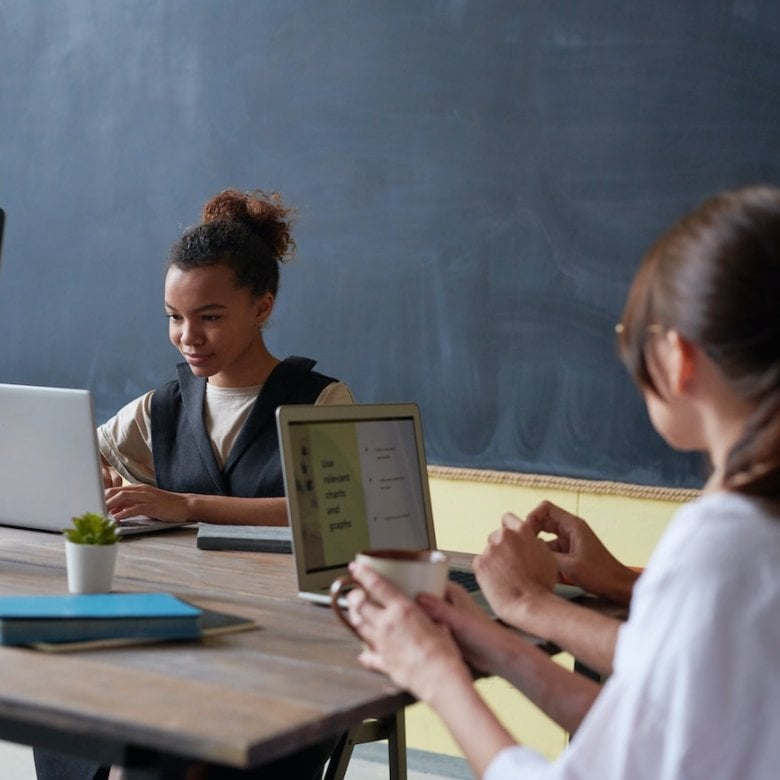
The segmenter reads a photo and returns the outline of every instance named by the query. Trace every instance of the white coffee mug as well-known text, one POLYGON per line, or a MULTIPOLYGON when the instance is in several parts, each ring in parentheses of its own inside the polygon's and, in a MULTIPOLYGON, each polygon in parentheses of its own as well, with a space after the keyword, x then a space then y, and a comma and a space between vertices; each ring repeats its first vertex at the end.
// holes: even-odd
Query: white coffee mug
MULTIPOLYGON (((421 593, 427 593, 440 597, 444 597, 448 576, 448 558, 443 552, 436 550, 379 549, 360 552, 356 555, 355 560, 370 567, 390 581, 410 599, 414 599, 421 593)), ((352 631, 357 633, 344 614, 339 603, 344 590, 355 586, 355 580, 350 574, 335 579, 330 589, 331 605, 340 620, 352 631)))

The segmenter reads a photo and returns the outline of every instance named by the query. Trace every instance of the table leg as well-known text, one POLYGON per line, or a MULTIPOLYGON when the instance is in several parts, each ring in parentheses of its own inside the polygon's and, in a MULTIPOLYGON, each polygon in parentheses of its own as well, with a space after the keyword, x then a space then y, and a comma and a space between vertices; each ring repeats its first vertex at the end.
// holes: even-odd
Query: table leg
POLYGON ((387 740, 388 750, 389 780, 407 780, 407 770, 404 712, 402 708, 394 714, 383 718, 369 719, 347 732, 338 743, 332 755, 323 780, 343 780, 355 745, 374 741, 387 740))

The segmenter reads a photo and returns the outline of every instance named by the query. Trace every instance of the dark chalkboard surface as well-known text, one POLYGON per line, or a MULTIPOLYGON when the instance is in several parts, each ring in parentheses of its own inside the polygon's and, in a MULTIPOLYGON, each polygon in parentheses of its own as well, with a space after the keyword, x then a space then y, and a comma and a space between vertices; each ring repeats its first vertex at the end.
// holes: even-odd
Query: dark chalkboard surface
POLYGON ((0 200, 9 216, 0 281, 0 381, 92 388, 101 421, 132 397, 172 377, 177 355, 167 341, 161 298, 162 269, 168 248, 210 195, 226 187, 278 189, 299 211, 297 260, 286 268, 269 342, 273 352, 314 356, 324 372, 346 379, 361 401, 418 400, 423 410, 430 463, 677 486, 700 485, 698 461, 671 453, 649 427, 643 406, 614 355, 614 332, 628 284, 645 246, 677 215, 713 191, 759 180, 780 183, 780 5, 774 0, 655 0, 651 3, 536 0, 148 0, 73 0, 64 2, 9 0, 0 4, 0 200))

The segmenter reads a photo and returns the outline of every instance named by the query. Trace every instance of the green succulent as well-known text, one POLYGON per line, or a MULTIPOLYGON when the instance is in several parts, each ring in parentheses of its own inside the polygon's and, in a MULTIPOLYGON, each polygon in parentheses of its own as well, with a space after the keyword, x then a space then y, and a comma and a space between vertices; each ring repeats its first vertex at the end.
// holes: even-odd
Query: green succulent
POLYGON ((72 518, 73 527, 64 529, 63 532, 68 540, 76 544, 109 545, 116 543, 120 539, 117 535, 115 522, 99 514, 89 512, 80 516, 72 518))

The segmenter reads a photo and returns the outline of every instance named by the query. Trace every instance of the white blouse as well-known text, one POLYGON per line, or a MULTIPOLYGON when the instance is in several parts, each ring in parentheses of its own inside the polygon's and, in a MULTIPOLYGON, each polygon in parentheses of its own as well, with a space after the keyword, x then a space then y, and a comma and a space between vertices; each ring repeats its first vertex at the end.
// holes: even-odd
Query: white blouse
POLYGON ((496 756, 484 776, 485 780, 574 780, 767 780, 780 774, 780 517, 768 513, 759 503, 729 492, 704 496, 677 513, 635 588, 629 621, 620 629, 613 673, 565 752, 552 764, 527 747, 507 748, 496 756))

